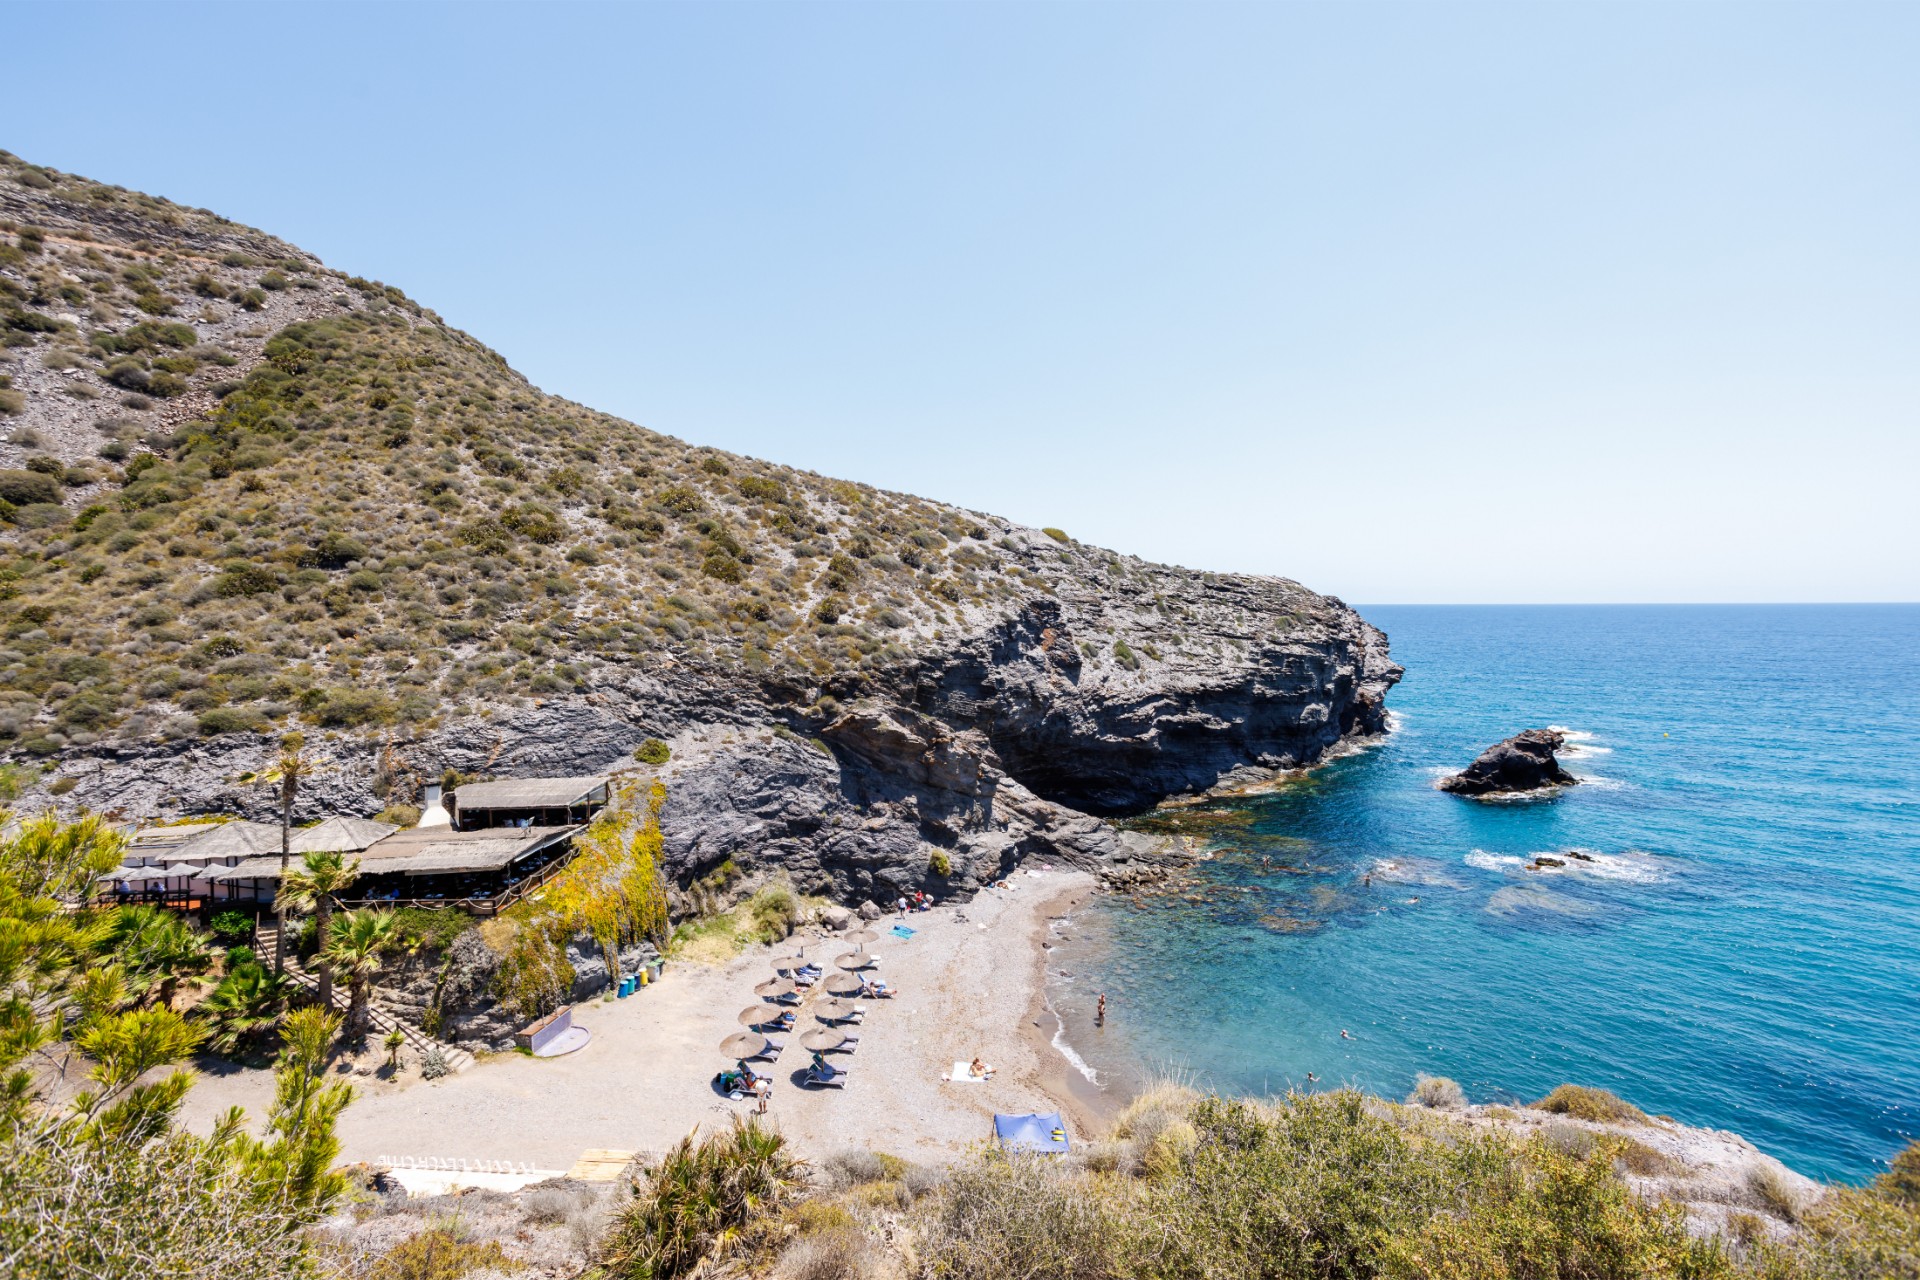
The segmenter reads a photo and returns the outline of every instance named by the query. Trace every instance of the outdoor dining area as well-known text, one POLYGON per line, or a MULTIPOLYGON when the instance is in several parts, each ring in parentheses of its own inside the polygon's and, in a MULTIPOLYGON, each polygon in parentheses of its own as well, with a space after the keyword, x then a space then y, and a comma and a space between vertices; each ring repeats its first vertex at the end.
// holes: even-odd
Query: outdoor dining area
POLYGON ((847 1055, 856 1051, 867 1010, 864 1000, 890 998, 894 993, 875 973, 881 959, 865 948, 879 936, 868 929, 833 936, 833 942, 853 945, 853 950, 834 957, 832 973, 807 956, 804 944, 773 959, 773 975, 752 989, 761 1002, 741 1010, 736 1021, 745 1029, 726 1036, 718 1046, 721 1054, 735 1065, 715 1076, 715 1087, 735 1100, 753 1097, 765 1100, 774 1081, 751 1064, 777 1062, 804 1014, 810 1014, 816 1024, 799 1033, 798 1045, 809 1057, 796 1079, 803 1087, 846 1087, 850 1069, 826 1055, 847 1055))

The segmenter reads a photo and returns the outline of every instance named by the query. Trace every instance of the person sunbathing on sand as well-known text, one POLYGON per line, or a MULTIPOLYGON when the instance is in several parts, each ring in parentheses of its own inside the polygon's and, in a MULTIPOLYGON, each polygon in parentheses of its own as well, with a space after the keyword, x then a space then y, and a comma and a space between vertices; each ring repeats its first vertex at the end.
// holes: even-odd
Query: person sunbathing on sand
POLYGON ((968 1070, 969 1077, 979 1079, 987 1079, 993 1074, 993 1069, 984 1063, 982 1059, 977 1056, 972 1060, 968 1070))

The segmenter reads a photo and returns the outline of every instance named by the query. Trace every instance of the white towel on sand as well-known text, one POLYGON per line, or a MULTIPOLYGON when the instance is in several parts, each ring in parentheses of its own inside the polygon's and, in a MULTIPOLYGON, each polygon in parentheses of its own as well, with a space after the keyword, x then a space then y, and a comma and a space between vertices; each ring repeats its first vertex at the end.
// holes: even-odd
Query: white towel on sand
MULTIPOLYGON (((986 1077, 977 1077, 970 1074, 971 1060, 958 1060, 953 1063, 951 1074, 942 1078, 951 1082, 964 1083, 982 1083, 986 1082, 986 1077)), ((988 1069, 989 1073, 994 1069, 989 1065, 988 1069)))

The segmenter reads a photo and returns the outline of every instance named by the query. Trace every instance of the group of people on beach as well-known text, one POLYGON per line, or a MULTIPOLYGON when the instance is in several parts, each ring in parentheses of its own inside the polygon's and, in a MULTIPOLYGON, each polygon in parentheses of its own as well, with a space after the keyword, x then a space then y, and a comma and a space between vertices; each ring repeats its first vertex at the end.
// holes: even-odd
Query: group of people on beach
POLYGON ((925 912, 930 910, 934 904, 933 900, 926 892, 916 890, 910 896, 904 895, 897 899, 896 906, 900 918, 905 919, 910 911, 917 912, 925 912))

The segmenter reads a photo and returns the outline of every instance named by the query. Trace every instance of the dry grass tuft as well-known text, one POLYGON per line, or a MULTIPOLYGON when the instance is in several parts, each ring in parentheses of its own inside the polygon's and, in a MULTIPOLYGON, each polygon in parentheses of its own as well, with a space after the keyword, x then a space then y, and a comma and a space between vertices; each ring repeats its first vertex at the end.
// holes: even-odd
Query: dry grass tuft
POLYGON ((1812 1199, 1778 1164, 1767 1162, 1755 1165, 1748 1173, 1746 1188, 1756 1206, 1782 1220, 1791 1223, 1799 1223, 1811 1206, 1812 1199))
POLYGON ((1458 1109, 1467 1105, 1467 1100, 1463 1089, 1453 1079, 1420 1073, 1416 1077, 1415 1086, 1407 1100, 1408 1105, 1417 1105, 1433 1109, 1458 1109))

